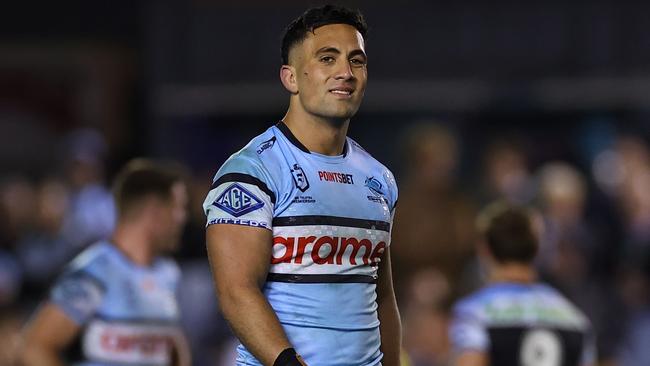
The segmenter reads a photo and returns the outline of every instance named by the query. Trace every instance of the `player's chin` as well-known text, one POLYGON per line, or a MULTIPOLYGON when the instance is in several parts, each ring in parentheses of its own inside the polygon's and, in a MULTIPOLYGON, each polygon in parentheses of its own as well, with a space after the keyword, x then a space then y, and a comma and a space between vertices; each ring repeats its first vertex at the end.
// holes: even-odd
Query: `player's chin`
POLYGON ((331 112, 330 116, 333 118, 345 120, 352 118, 356 113, 359 107, 359 105, 350 103, 345 105, 340 106, 331 112))

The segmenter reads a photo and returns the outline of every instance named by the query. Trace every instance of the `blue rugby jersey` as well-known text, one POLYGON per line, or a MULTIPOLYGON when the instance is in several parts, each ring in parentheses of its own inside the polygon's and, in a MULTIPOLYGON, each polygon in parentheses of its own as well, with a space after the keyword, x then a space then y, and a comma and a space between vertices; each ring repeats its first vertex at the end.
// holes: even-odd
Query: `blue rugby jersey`
POLYGON ((553 288, 544 284, 497 283, 490 285, 463 299, 454 306, 452 323, 450 327, 450 337, 455 355, 467 351, 478 351, 486 353, 490 365, 509 366, 527 365, 556 366, 578 366, 595 364, 595 347, 589 322, 584 314, 553 288))
MULTIPOLYGON (((381 358, 376 296, 377 267, 374 263, 390 244, 390 232, 394 208, 397 200, 397 188, 392 173, 348 137, 343 156, 327 156, 309 151, 294 137, 284 123, 280 122, 252 140, 248 145, 230 157, 218 171, 204 203, 208 224, 234 224, 266 228, 273 232, 272 253, 269 272, 263 292, 276 313, 289 339, 308 364, 321 365, 378 365, 381 358)), ((238 364, 255 365, 260 363, 240 344, 238 364)))
POLYGON ((76 365, 91 366, 103 366, 132 364, 158 366, 171 365, 171 339, 180 334, 179 314, 175 293, 180 274, 178 267, 172 260, 159 258, 149 267, 137 266, 113 245, 107 242, 100 242, 88 248, 72 261, 65 272, 52 288, 50 301, 57 305, 66 315, 81 327, 81 333, 68 355, 69 361, 76 365))

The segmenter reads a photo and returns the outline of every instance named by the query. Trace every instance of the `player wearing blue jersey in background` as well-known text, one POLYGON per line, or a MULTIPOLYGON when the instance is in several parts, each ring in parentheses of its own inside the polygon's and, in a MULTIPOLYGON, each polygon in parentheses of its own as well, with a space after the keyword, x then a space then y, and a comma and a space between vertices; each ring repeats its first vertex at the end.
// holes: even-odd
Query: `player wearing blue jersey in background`
POLYGON ((244 148, 230 157, 217 173, 204 204, 208 220, 207 245, 221 310, 241 343, 238 349, 237 365, 384 365, 399 365, 400 322, 392 284, 390 264, 390 230, 397 197, 397 189, 392 173, 346 136, 351 117, 356 113, 363 98, 367 79, 367 59, 364 41, 367 28, 361 14, 340 7, 325 6, 310 9, 288 26, 282 42, 281 82, 290 94, 289 110, 283 120, 254 139, 244 148))
POLYGON ((118 223, 111 242, 100 242, 90 247, 74 259, 54 285, 49 299, 38 310, 24 332, 21 359, 23 365, 46 366, 69 364, 92 366, 127 365, 186 366, 190 364, 188 348, 178 324, 179 316, 175 293, 180 274, 177 265, 170 259, 159 257, 177 248, 186 217, 188 197, 182 175, 175 169, 144 160, 133 160, 118 174, 114 187, 114 195, 118 210, 118 223))
POLYGON ((478 251, 481 259, 488 269, 490 282, 487 286, 457 303, 454 308, 450 335, 455 355, 454 366, 580 366, 595 365, 595 348, 589 322, 581 311, 550 286, 537 282, 533 261, 538 248, 538 241, 531 215, 523 208, 501 202, 490 205, 479 215, 478 226, 483 239, 479 244, 478 251))

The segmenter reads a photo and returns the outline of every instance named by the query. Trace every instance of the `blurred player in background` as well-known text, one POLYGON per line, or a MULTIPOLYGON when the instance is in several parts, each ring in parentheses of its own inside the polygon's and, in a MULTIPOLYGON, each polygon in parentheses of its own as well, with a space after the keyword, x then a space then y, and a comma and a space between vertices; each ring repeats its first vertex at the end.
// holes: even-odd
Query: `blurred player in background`
POLYGON ((189 365, 189 351, 178 324, 179 316, 175 292, 180 273, 176 263, 160 256, 173 251, 178 245, 181 232, 186 220, 188 198, 182 173, 175 169, 144 160, 133 160, 118 175, 113 189, 118 211, 118 223, 111 241, 101 241, 87 249, 74 259, 53 287, 49 298, 38 310, 24 331, 21 360, 24 365, 44 366, 70 364, 94 365, 136 364, 141 365, 189 365))
POLYGON ((217 173, 204 205, 208 220, 207 234, 208 250, 221 309, 242 344, 238 349, 237 365, 378 365, 395 366, 399 364, 400 322, 393 289, 389 249, 391 224, 397 197, 397 188, 392 173, 351 139, 346 137, 350 119, 357 111, 364 95, 367 78, 365 43, 367 27, 361 13, 335 6, 311 8, 288 26, 282 42, 281 81, 290 94, 289 108, 284 119, 254 139, 244 148, 229 158, 217 173))
POLYGON ((488 268, 490 284, 457 303, 454 308, 450 336, 454 349, 456 366, 507 366, 514 365, 537 366, 580 366, 595 365, 595 348, 589 321, 579 309, 573 305, 557 291, 547 285, 536 282, 536 272, 533 266, 533 261, 538 250, 538 234, 535 229, 532 215, 523 208, 503 202, 498 202, 487 206, 479 216, 478 228, 482 236, 478 249, 480 259, 488 268))

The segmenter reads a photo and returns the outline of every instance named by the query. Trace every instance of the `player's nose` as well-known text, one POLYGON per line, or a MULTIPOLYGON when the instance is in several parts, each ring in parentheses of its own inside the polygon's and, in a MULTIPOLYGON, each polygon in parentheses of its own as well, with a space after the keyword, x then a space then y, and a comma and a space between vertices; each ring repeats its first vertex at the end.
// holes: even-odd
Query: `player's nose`
POLYGON ((354 74, 352 70, 352 66, 349 61, 345 61, 347 62, 339 62, 337 66, 336 73, 336 79, 343 80, 350 80, 355 78, 354 74))

